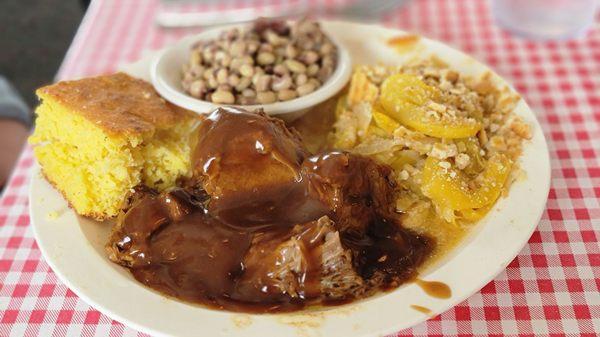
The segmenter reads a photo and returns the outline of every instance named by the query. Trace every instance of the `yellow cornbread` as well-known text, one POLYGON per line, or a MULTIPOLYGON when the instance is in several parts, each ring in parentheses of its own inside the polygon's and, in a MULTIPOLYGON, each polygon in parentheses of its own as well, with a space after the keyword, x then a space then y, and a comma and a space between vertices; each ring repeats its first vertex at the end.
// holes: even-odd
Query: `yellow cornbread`
POLYGON ((29 141, 34 147, 34 153, 47 180, 56 187, 79 214, 103 220, 117 215, 131 188, 141 183, 160 190, 174 185, 177 178, 189 175, 190 149, 188 139, 195 119, 191 113, 165 102, 154 90, 150 84, 122 73, 63 82, 38 89, 37 94, 42 102, 36 110, 37 117, 35 130, 29 141))

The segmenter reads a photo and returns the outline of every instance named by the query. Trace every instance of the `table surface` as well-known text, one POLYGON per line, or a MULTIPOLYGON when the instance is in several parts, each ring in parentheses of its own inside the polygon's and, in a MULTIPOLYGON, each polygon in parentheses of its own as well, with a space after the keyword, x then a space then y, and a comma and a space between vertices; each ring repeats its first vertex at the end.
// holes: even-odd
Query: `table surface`
MULTIPOLYGON (((499 30, 494 23, 486 0, 413 0, 406 6, 381 18, 384 25, 403 29, 443 41, 472 55, 490 66, 515 86, 536 113, 548 141, 552 168, 552 180, 547 207, 535 233, 520 253, 505 270, 480 291, 452 309, 415 327, 398 332, 397 336, 430 335, 442 336, 475 335, 568 335, 597 336, 600 332, 600 191, 600 31, 597 26, 583 38, 566 42, 534 42, 522 40, 499 30)), ((30 147, 26 147, 0 202, 0 336, 125 336, 144 335, 96 311, 61 283, 41 255, 30 226, 27 191, 33 160, 30 147)), ((135 61, 144 50, 159 48, 199 29, 162 30, 152 23, 160 4, 154 0, 93 1, 57 75, 59 80, 114 71, 119 63, 135 61)), ((311 1, 317 7, 339 0, 311 1)), ((285 1, 262 1, 285 6, 285 1)))

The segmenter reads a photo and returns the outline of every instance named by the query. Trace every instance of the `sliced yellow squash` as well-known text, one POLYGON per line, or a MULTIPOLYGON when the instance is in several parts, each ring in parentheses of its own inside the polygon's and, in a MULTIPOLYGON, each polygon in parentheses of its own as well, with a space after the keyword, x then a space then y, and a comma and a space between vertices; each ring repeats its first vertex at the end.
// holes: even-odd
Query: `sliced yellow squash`
POLYGON ((415 75, 405 74, 394 74, 387 78, 382 85, 379 101, 388 114, 406 126, 432 137, 453 139, 458 138, 465 138, 473 136, 481 129, 481 125, 476 119, 463 117, 443 118, 436 116, 428 115, 426 106, 431 102, 435 102, 440 93, 437 89, 426 84, 415 75))
POLYGON ((446 168, 440 165, 441 161, 433 157, 428 157, 425 163, 422 174, 422 189, 423 193, 439 206, 455 210, 459 210, 478 209, 493 204, 499 197, 511 169, 512 163, 505 155, 496 155, 488 161, 481 175, 481 183, 479 187, 475 189, 470 188, 467 183, 469 180, 462 172, 457 170, 452 167, 446 168))

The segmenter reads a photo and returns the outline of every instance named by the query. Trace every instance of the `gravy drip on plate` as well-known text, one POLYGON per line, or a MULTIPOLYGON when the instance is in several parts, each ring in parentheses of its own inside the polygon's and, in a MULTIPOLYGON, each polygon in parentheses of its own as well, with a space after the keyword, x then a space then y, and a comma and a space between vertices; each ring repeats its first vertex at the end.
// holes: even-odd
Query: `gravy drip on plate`
POLYGON ((129 268, 137 280, 163 293, 183 300, 234 311, 255 312, 273 312, 297 310, 311 304, 338 304, 369 295, 377 291, 393 288, 415 275, 415 270, 430 252, 434 242, 402 227, 392 208, 393 181, 387 178, 391 170, 367 158, 343 152, 330 152, 310 157, 296 134, 279 121, 266 116, 233 109, 217 109, 202 123, 193 157, 193 176, 183 187, 160 193, 139 187, 130 199, 129 208, 119 219, 107 247, 110 259, 129 268))
POLYGON ((450 298, 452 294, 451 289, 448 285, 442 282, 436 281, 427 281, 419 279, 416 279, 415 282, 422 290, 430 296, 435 298, 444 299, 450 298))

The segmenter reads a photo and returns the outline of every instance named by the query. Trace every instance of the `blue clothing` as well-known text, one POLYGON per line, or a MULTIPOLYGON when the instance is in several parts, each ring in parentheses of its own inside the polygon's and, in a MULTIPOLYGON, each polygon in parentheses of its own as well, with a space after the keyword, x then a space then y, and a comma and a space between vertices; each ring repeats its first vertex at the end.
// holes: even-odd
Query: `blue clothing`
POLYGON ((29 128, 32 124, 32 116, 30 112, 30 109, 18 93, 5 77, 0 76, 0 119, 12 119, 20 122, 24 124, 29 128))

